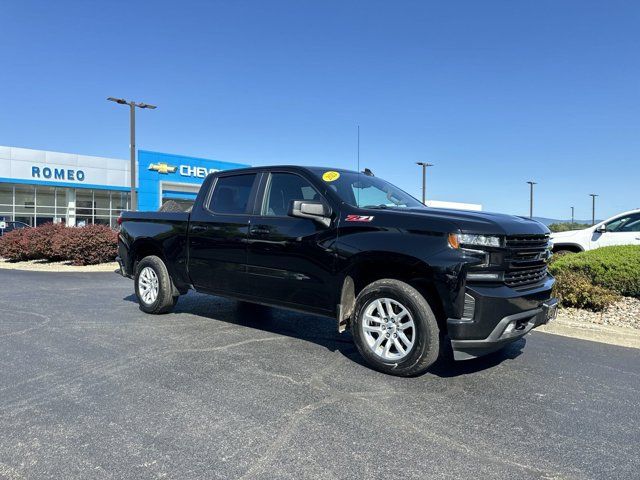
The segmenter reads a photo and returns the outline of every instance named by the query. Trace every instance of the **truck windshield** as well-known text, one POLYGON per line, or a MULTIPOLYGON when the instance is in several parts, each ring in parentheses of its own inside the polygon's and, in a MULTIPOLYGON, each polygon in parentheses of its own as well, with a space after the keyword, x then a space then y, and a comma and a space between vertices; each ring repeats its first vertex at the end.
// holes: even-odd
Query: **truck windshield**
POLYGON ((386 181, 369 175, 346 171, 331 171, 314 169, 314 173, 321 177, 324 183, 334 190, 342 200, 351 205, 362 208, 425 208, 420 202, 405 192, 386 181))

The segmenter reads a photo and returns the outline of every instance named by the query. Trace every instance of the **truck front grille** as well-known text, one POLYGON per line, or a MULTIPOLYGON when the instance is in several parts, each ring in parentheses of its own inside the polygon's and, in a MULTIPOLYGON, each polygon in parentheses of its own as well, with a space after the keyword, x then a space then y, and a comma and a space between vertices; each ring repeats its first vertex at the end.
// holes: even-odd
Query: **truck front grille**
POLYGON ((522 288, 534 285, 543 281, 547 275, 548 247, 549 235, 519 235, 517 236, 509 236, 506 240, 507 256, 506 260, 507 266, 505 274, 505 284, 514 288, 522 288))
POLYGON ((546 266, 536 269, 530 269, 505 273, 505 283, 509 286, 515 288, 527 286, 539 283, 547 276, 547 267, 546 266))

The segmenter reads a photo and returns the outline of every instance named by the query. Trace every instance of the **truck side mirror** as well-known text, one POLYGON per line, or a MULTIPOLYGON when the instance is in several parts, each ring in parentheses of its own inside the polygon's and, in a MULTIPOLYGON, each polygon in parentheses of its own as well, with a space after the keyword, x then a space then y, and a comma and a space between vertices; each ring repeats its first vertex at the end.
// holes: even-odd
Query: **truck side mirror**
POLYGON ((326 227, 330 226, 332 212, 330 207, 322 202, 310 200, 291 200, 289 207, 288 215, 294 217, 311 219, 321 224, 326 227))
POLYGON ((607 228, 604 224, 597 227, 596 232, 601 233, 605 233, 607 232, 607 228))

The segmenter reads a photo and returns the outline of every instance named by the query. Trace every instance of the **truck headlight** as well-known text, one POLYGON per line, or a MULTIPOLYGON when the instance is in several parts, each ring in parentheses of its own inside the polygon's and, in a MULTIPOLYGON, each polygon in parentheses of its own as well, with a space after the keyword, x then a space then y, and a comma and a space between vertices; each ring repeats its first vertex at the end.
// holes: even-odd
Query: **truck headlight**
POLYGON ((496 247, 502 247, 502 241, 501 237, 497 236, 473 234, 449 234, 449 244, 453 249, 458 249, 465 245, 473 246, 496 247))

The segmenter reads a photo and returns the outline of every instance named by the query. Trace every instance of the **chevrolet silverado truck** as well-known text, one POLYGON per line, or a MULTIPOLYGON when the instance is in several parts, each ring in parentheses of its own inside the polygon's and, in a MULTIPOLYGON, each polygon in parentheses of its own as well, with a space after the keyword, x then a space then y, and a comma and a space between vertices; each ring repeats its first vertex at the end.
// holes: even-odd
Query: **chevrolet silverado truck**
POLYGON ((150 314, 168 313, 188 290, 335 318, 339 333, 349 329, 359 352, 371 367, 392 375, 413 376, 424 372, 450 344, 456 360, 471 359, 502 348, 555 317, 557 302, 552 296, 553 278, 546 269, 551 247, 548 228, 535 221, 507 215, 428 208, 395 186, 366 172, 279 165, 211 173, 205 180, 189 213, 127 212, 120 217, 118 258, 122 274, 133 279, 140 308, 150 314))

